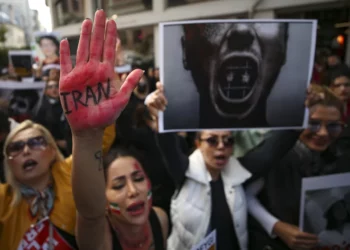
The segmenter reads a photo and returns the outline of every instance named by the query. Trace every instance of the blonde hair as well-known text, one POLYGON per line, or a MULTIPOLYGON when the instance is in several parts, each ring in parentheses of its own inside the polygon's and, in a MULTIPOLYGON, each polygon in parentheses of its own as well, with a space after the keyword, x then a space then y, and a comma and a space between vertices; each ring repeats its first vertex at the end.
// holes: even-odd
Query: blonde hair
POLYGON ((7 147, 12 141, 15 136, 22 131, 29 129, 35 129, 39 131, 45 139, 47 141, 48 145, 52 147, 56 151, 56 155, 55 160, 58 161, 63 161, 64 158, 57 146, 55 141, 50 132, 46 128, 39 124, 33 122, 29 120, 25 120, 10 132, 5 141, 3 150, 4 160, 4 166, 6 181, 11 187, 14 194, 11 204, 13 206, 17 205, 20 201, 22 197, 20 190, 20 186, 13 174, 12 169, 10 165, 8 160, 7 147))

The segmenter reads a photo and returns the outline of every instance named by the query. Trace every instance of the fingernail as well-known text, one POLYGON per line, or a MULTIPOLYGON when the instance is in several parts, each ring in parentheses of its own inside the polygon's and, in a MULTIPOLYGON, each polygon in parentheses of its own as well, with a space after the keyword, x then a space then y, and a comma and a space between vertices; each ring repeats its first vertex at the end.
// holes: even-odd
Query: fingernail
POLYGON ((85 20, 92 20, 89 18, 85 18, 85 20))

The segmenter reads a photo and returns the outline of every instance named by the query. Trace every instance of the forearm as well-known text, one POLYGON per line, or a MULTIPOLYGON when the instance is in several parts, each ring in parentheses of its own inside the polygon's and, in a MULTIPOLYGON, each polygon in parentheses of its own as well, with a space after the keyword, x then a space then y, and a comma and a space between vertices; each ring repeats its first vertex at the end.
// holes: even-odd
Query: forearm
POLYGON ((73 194, 77 209, 79 214, 84 218, 94 219, 104 215, 105 211, 105 183, 102 158, 102 141, 103 131, 99 131, 88 136, 73 136, 73 161, 72 184, 73 194))

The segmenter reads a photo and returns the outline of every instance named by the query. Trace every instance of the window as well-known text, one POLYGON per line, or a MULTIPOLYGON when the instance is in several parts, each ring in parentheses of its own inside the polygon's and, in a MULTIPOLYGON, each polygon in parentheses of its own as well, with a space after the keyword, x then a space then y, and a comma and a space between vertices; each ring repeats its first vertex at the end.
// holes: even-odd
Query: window
POLYGON ((168 7, 172 7, 184 5, 198 3, 203 2, 216 1, 220 1, 218 0, 165 0, 167 1, 167 5, 168 7))
POLYGON ((55 7, 54 7, 56 23, 57 26, 67 25, 70 24, 77 23, 81 22, 84 18, 84 11, 83 0, 57 0, 55 3, 55 7))
POLYGON ((152 0, 103 0, 102 4, 102 8, 107 11, 107 15, 109 16, 118 15, 118 16, 141 12, 149 10, 152 10, 152 0))

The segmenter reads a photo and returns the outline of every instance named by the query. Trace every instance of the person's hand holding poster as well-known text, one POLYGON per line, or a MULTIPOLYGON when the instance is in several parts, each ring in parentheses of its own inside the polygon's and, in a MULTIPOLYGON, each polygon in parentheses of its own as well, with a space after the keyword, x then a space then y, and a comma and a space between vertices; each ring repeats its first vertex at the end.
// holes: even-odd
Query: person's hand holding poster
POLYGON ((214 20, 202 20, 160 24, 161 44, 162 51, 160 65, 161 78, 169 103, 168 108, 160 118, 160 131, 178 131, 185 130, 257 128, 300 128, 306 125, 306 113, 304 104, 305 96, 305 91, 310 81, 314 56, 317 22, 312 20, 214 20))

